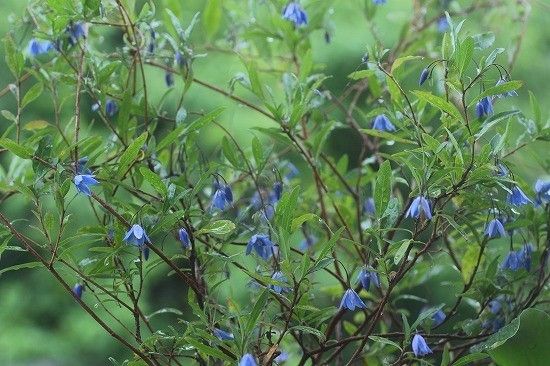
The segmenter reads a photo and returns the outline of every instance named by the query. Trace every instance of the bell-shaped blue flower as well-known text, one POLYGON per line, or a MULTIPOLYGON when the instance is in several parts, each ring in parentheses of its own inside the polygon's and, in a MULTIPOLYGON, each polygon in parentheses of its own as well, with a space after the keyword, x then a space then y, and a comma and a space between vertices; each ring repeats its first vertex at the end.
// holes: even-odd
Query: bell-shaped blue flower
POLYGON ((429 70, 426 68, 424 68, 421 73, 419 79, 419 85, 423 85, 428 78, 430 73, 429 74, 429 70))
POLYGON ((222 341, 229 341, 234 340, 234 336, 233 334, 217 328, 214 328, 213 333, 213 335, 222 341))
POLYGON ((172 73, 170 72, 166 72, 165 75, 165 82, 167 87, 172 87, 174 84, 174 77, 172 73))
POLYGON ((492 238, 505 237, 506 235, 506 231, 503 224, 499 219, 495 218, 488 223, 486 227, 485 234, 487 237, 492 238))
POLYGON ((257 366, 257 364, 254 358, 251 354, 247 353, 241 359, 238 366, 257 366))
POLYGON ((437 28, 438 32, 442 33, 446 32, 449 28, 449 24, 446 17, 444 16, 442 16, 438 19, 437 24, 437 28))
POLYGON ((47 53, 54 48, 52 42, 45 40, 31 39, 27 47, 27 52, 29 56, 34 57, 38 56, 39 55, 47 53))
POLYGON ((395 126, 394 126, 384 113, 375 117, 372 122, 372 129, 373 129, 381 131, 392 132, 396 130, 395 126))
POLYGON ((280 364, 288 360, 289 355, 288 353, 283 351, 278 356, 274 358, 274 361, 278 364, 280 364))
POLYGON ((440 309, 435 313, 433 314, 431 318, 433 322, 433 326, 436 327, 443 323, 446 318, 446 314, 440 309))
POLYGON ((424 338, 419 334, 415 334, 412 341, 412 349, 416 357, 422 357, 424 356, 432 353, 432 351, 427 344, 424 338))
POLYGON ((73 180, 73 181, 78 192, 82 193, 88 196, 92 194, 90 187, 99 183, 95 178, 95 176, 90 174, 80 174, 75 176, 73 180))
POLYGON ((373 198, 372 197, 368 197, 363 201, 363 205, 362 209, 364 214, 373 216, 376 212, 375 207, 375 202, 373 198))
POLYGON ((84 289, 85 291, 84 285, 78 283, 74 285, 74 286, 72 289, 73 295, 79 299, 81 299, 83 294, 84 289))
POLYGON ((502 309, 502 305, 500 300, 501 299, 497 298, 492 300, 488 303, 488 308, 490 312, 494 314, 498 314, 502 309))
POLYGON ((184 228, 180 228, 178 231, 178 237, 183 249, 190 249, 191 247, 189 235, 186 229, 184 228))
POLYGON ((278 181, 274 183, 273 186, 272 192, 270 196, 270 203, 274 203, 280 200, 282 196, 283 190, 283 186, 282 182, 278 181))
POLYGON ((77 23, 73 23, 68 26, 66 30, 69 36, 69 44, 71 45, 75 45, 78 41, 78 39, 83 38, 83 39, 87 37, 88 31, 88 27, 86 23, 78 22, 77 23))
POLYGON ((271 241, 267 235, 261 234, 256 234, 252 236, 247 245, 246 251, 246 255, 248 255, 254 250, 262 259, 267 260, 270 258, 273 253, 274 245, 271 241))
POLYGON ((514 186, 508 196, 508 201, 510 204, 518 207, 524 205, 531 204, 533 203, 518 186, 514 186))
POLYGON ((499 268, 507 270, 515 271, 519 270, 521 267, 521 260, 517 252, 515 251, 510 251, 506 256, 504 260, 501 264, 499 268))
POLYGON ((317 244, 318 239, 316 236, 312 235, 305 235, 305 237, 300 243, 299 248, 301 251, 305 251, 312 247, 316 242, 317 244))
POLYGON ((215 185, 217 186, 213 196, 212 197, 212 203, 211 205, 213 209, 225 210, 229 206, 233 203, 233 194, 231 188, 227 185, 215 185))
POLYGON ((504 177, 508 175, 509 173, 508 169, 507 168, 504 164, 500 163, 499 162, 496 166, 495 175, 499 177, 504 177))
POLYGON ((366 269, 368 268, 363 268, 360 272, 357 279, 360 284, 361 284, 362 288, 368 291, 371 283, 375 285, 376 287, 380 288, 381 285, 380 280, 378 275, 379 274, 374 271, 366 269))
POLYGON ((134 224, 128 231, 123 239, 126 243, 139 247, 144 247, 145 243, 150 241, 144 229, 138 224, 134 224))
POLYGON ((365 309, 366 305, 356 292, 352 289, 351 288, 347 290, 346 290, 341 300, 340 307, 338 308, 342 309, 346 309, 352 311, 353 311, 357 308, 358 309, 365 309))
POLYGON ((418 219, 422 213, 427 220, 432 220, 432 214, 429 201, 423 196, 418 196, 413 200, 406 213, 406 217, 410 217, 418 219))
POLYGON ((110 99, 107 99, 105 107, 105 112, 108 117, 112 117, 118 112, 118 108, 117 104, 114 100, 110 99))
POLYGON ((520 266, 529 272, 531 268, 531 259, 532 253, 534 249, 532 245, 529 243, 525 244, 524 244, 522 248, 517 252, 517 256, 520 263, 520 266))
POLYGON ((537 205, 541 205, 543 204, 550 203, 550 181, 545 181, 538 179, 535 184, 534 188, 536 195, 535 201, 537 205))
MULTIPOLYGON (((290 292, 291 290, 290 288, 285 286, 279 285, 270 285, 269 288, 278 294, 290 292)), ((283 283, 288 283, 287 279, 282 272, 278 271, 277 271, 272 275, 271 279, 278 282, 283 283)))
POLYGON ((303 9, 297 1, 291 1, 284 9, 282 14, 282 18, 292 22, 295 26, 299 26, 306 25, 308 21, 307 15, 303 9))
POLYGON ((480 118, 489 116, 493 114, 494 112, 492 104, 492 100, 488 97, 483 97, 476 105, 476 116, 480 118))
POLYGON ((174 60, 177 67, 181 68, 185 67, 187 63, 185 58, 181 52, 178 51, 175 53, 174 60))
POLYGON ((298 169, 293 163, 289 162, 287 162, 286 167, 288 171, 285 176, 286 180, 290 180, 299 175, 299 173, 300 173, 298 169))
POLYGON ((88 157, 80 157, 76 164, 76 174, 85 175, 92 175, 92 173, 90 169, 86 167, 87 163, 88 163, 89 159, 88 157))

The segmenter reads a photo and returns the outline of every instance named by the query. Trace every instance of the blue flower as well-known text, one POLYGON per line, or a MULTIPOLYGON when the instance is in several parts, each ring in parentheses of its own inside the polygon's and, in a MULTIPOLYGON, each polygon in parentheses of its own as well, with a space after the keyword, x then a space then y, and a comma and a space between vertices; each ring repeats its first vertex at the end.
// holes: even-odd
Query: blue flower
POLYGON ((191 247, 190 241, 188 233, 185 228, 180 228, 178 231, 178 237, 181 243, 183 249, 190 249, 191 247))
POLYGON ((270 202, 273 203, 274 203, 280 200, 282 196, 283 189, 283 185, 282 182, 278 181, 274 183, 272 193, 270 196, 270 202))
POLYGON ((88 33, 88 28, 86 24, 81 22, 76 22, 78 23, 73 23, 68 26, 67 27, 66 31, 69 35, 69 44, 71 45, 75 45, 78 41, 78 39, 82 38, 86 38, 88 33))
POLYGON ((506 236, 506 232, 502 223, 499 219, 495 218, 488 223, 486 227, 485 234, 487 236, 490 238, 504 237, 506 236))
POLYGON ((501 329, 505 324, 504 318, 500 317, 493 317, 493 318, 486 320, 482 322, 482 327, 489 330, 494 333, 501 329))
POLYGON ((95 176, 90 174, 84 174, 80 175, 75 175, 73 181, 78 192, 82 193, 88 196, 90 196, 92 192, 91 191, 90 187, 99 183, 95 178, 95 176))
POLYGON ((182 68, 186 66, 186 60, 182 53, 181 53, 178 51, 175 53, 174 60, 176 64, 179 68, 182 68))
POLYGON ((219 339, 219 340, 226 341, 234 340, 234 336, 233 334, 222 330, 217 328, 214 328, 213 333, 213 335, 219 339))
POLYGON ((504 177, 508 175, 509 173, 509 172, 507 168, 504 164, 500 163, 499 162, 496 166, 496 170, 495 172, 496 176, 500 177, 504 177))
POLYGON ((233 202, 233 194, 231 188, 227 185, 223 185, 215 184, 216 189, 212 198, 212 205, 211 203, 212 208, 222 210, 222 211, 233 202))
POLYGON ((517 252, 515 251, 510 251, 507 255, 502 263, 501 262, 500 268, 508 270, 515 271, 519 270, 521 267, 521 262, 517 252))
MULTIPOLYGON (((269 288, 278 294, 290 292, 292 290, 288 287, 287 287, 279 285, 270 285, 269 288)), ((278 271, 277 271, 272 275, 271 279, 278 282, 284 283, 288 283, 287 279, 282 272, 278 271)))
POLYGON ((449 24, 446 17, 445 16, 441 16, 438 20, 437 22, 437 26, 438 32, 442 33, 446 32, 449 28, 449 24))
POLYGON ((100 109, 101 105, 100 101, 95 102, 91 107, 91 111, 93 112, 97 112, 100 109))
POLYGON ((118 111, 118 107, 115 101, 111 99, 107 99, 105 108, 106 115, 109 117, 113 117, 118 111))
POLYGON ((27 51, 30 56, 35 57, 39 55, 47 53, 52 49, 54 48, 52 42, 45 40, 43 40, 31 39, 28 44, 27 51))
POLYGON ((142 251, 142 252, 144 260, 147 261, 149 258, 150 252, 149 247, 145 246, 144 246, 139 249, 142 251))
POLYGON ((174 78, 172 73, 170 72, 166 72, 165 75, 165 82, 168 88, 174 85, 174 78))
POLYGON ((424 68, 421 73, 419 79, 419 85, 423 85, 424 82, 428 79, 429 75, 429 70, 426 68, 424 68))
POLYGON ((286 352, 281 352, 278 356, 274 358, 274 361, 278 364, 282 363, 288 360, 289 354, 286 352))
POLYGON ((72 289, 73 295, 79 299, 81 299, 83 294, 84 289, 85 291, 84 285, 78 283, 74 285, 74 286, 72 289))
POLYGON ((446 318, 446 314, 440 309, 435 313, 433 314, 431 318, 433 322, 433 325, 436 327, 443 323, 446 318))
POLYGON ((374 271, 370 271, 366 268, 363 268, 360 272, 357 279, 360 284, 361 284, 362 288, 368 291, 370 287, 370 284, 373 283, 376 287, 380 288, 381 285, 380 280, 378 274, 374 271))
POLYGON ((247 245, 246 251, 246 255, 249 255, 253 249, 262 259, 267 260, 271 257, 272 253, 273 253, 274 245, 271 241, 267 235, 261 234, 256 234, 252 236, 247 245))
POLYGON ((346 290, 346 291, 342 298, 339 309, 346 309, 352 311, 353 311, 357 308, 358 309, 365 309, 366 307, 365 303, 362 300, 359 296, 354 290, 350 288, 350 289, 346 290))
POLYGON ((424 338, 419 334, 415 334, 412 341, 412 349, 416 357, 421 357, 432 353, 432 351, 427 344, 424 338))
POLYGON ((139 224, 134 224, 128 231, 123 239, 125 241, 129 244, 139 247, 144 247, 145 243, 148 242, 150 243, 150 240, 147 235, 143 228, 139 224))
POLYGON ((298 168, 292 163, 290 162, 289 161, 286 165, 287 170, 288 168, 288 172, 285 176, 286 180, 290 180, 295 177, 298 176, 299 172, 298 168))
POLYGON ((497 296, 497 298, 490 301, 488 305, 489 311, 493 314, 498 314, 502 309, 502 305, 500 300, 497 296))
POLYGON ((372 122, 372 128, 376 130, 391 132, 395 131, 396 129, 395 127, 387 117, 383 114, 382 114, 375 117, 372 122))
POLYGON ((254 358, 251 354, 247 353, 241 359, 238 366, 257 366, 256 362, 254 358))
POLYGON ((148 52, 149 54, 153 54, 155 49, 155 45, 156 33, 152 28, 150 31, 150 41, 148 45, 148 52))
POLYGON ((89 158, 87 157, 83 157, 79 159, 76 164, 76 169, 75 169, 77 174, 81 174, 90 175, 92 174, 91 170, 86 167, 87 162, 88 164, 89 158))
POLYGON ((312 235, 305 235, 305 237, 301 242, 299 246, 299 249, 303 251, 305 251, 307 250, 315 244, 318 240, 318 239, 316 236, 312 235))
POLYGON ((363 205, 362 209, 364 214, 371 215, 375 215, 376 212, 375 207, 375 202, 373 198, 372 197, 368 197, 363 201, 363 205))
POLYGON ((517 256, 520 263, 520 266, 529 272, 531 268, 531 256, 534 249, 532 245, 528 243, 527 243, 517 252, 517 256))
POLYGON ((373 4, 378 5, 386 4, 386 1, 388 0, 372 0, 373 4))
MULTIPOLYGON (((518 95, 517 91, 513 90, 500 94, 494 96, 497 98, 501 98, 518 96, 518 95)), ((498 86, 507 82, 507 80, 500 78, 495 85, 496 86, 498 86)))
POLYGON ((299 26, 306 25, 308 21, 307 19, 307 15, 303 9, 298 2, 292 0, 284 9, 282 15, 283 19, 293 22, 295 26, 299 26))
POLYGON ((520 206, 528 204, 533 203, 518 186, 514 186, 508 196, 508 202, 512 205, 519 207, 520 206))
POLYGON ((422 213, 428 221, 432 219, 432 215, 429 201, 423 196, 419 196, 414 199, 406 213, 406 217, 410 217, 418 219, 422 213))
POLYGON ((493 114, 494 112, 491 99, 488 97, 483 97, 476 105, 476 113, 479 118, 485 117, 493 114))
POLYGON ((535 184, 534 189, 536 194, 536 198, 535 200, 538 205, 542 205, 544 203, 549 203, 550 201, 550 181, 543 181, 539 179, 538 179, 535 184))

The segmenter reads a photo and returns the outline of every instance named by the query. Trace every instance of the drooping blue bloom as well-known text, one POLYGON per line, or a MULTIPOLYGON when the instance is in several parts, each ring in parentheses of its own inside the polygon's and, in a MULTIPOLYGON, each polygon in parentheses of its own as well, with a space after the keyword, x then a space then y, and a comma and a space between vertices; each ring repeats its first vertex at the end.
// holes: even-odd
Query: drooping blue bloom
POLYGON ((502 305, 500 300, 497 298, 495 299, 491 300, 488 305, 489 311, 493 314, 498 314, 502 309, 502 305))
POLYGON ((424 68, 421 73, 419 79, 419 85, 423 85, 428 78, 430 73, 429 74, 429 70, 426 68, 424 68))
POLYGON ((496 218, 495 218, 488 223, 486 227, 485 234, 487 236, 490 238, 504 237, 506 236, 506 232, 504 226, 500 220, 496 218))
POLYGON ((372 197, 368 197, 363 201, 363 205, 362 209, 364 214, 369 215, 375 215, 376 212, 375 207, 375 202, 373 198, 372 197))
POLYGON ((501 262, 500 268, 503 269, 507 270, 516 271, 520 269, 521 267, 521 262, 517 252, 515 251, 510 251, 507 255, 502 263, 501 262))
POLYGON ((146 241, 150 243, 150 240, 145 231, 140 225, 134 224, 128 231, 123 239, 127 243, 141 248, 145 245, 146 241))
POLYGON ((230 206, 233 201, 233 194, 231 188, 227 185, 217 185, 217 187, 212 198, 212 202, 211 206, 215 209, 224 210, 229 206, 230 206))
POLYGON ((270 196, 270 201, 275 201, 270 203, 273 203, 278 201, 281 199, 283 190, 283 186, 282 182, 278 181, 273 184, 273 188, 272 193, 270 196))
POLYGON ((363 268, 360 272, 357 278, 358 282, 361 284, 362 288, 368 291, 370 287, 370 284, 373 283, 376 287, 380 288, 381 285, 378 273, 372 270, 368 270, 367 268, 363 268))
POLYGON ((74 45, 78 43, 78 39, 83 38, 84 40, 87 36, 88 32, 88 27, 86 23, 78 22, 76 23, 72 23, 68 26, 67 27, 66 32, 68 33, 69 37, 69 43, 70 45, 74 45))
POLYGON ((118 108, 117 104, 114 100, 110 99, 107 99, 105 109, 106 114, 108 117, 112 117, 118 112, 118 108))
MULTIPOLYGON (((290 292, 291 291, 290 287, 283 286, 279 285, 270 285, 269 288, 278 294, 290 292)), ((272 275, 271 279, 278 282, 284 283, 288 283, 287 279, 282 272, 278 271, 277 271, 272 275)))
POLYGON ((278 356, 274 358, 274 361, 278 364, 280 364, 288 360, 289 355, 288 353, 283 351, 278 356))
POLYGON ((353 311, 357 308, 358 309, 365 309, 366 305, 356 292, 352 289, 351 288, 347 290, 346 290, 341 300, 340 307, 338 308, 342 309, 346 309, 352 311, 353 311))
POLYGON ((538 179, 535 184, 534 188, 536 195, 536 197, 535 201, 537 205, 541 205, 544 203, 549 203, 550 201, 550 181, 545 181, 538 179))
POLYGON ((99 182, 96 180, 94 175, 88 174, 80 174, 75 176, 73 180, 73 181, 78 192, 82 193, 88 196, 90 196, 92 192, 91 191, 90 186, 97 185, 99 182))
POLYGON ((518 250, 517 255, 518 259, 520 263, 520 267, 524 268, 525 270, 529 272, 531 268, 531 259, 532 253, 534 249, 532 245, 533 244, 527 243, 525 244, 524 244, 522 248, 518 250))
MULTIPOLYGON (((501 98, 518 96, 518 95, 517 91, 513 90, 507 92, 505 92, 502 94, 495 95, 496 98, 501 98)), ((500 78, 495 85, 496 86, 498 86, 507 82, 507 80, 500 78)))
POLYGON ((388 0, 372 0, 373 4, 378 5, 386 4, 386 1, 388 0))
POLYGON ((213 335, 222 341, 229 341, 234 340, 234 336, 233 334, 217 328, 214 328, 213 333, 213 335))
POLYGON ((254 358, 251 354, 247 353, 241 359, 239 363, 239 366, 257 366, 256 362, 254 358))
POLYGON ((392 132, 396 130, 395 126, 394 126, 384 113, 375 117, 372 122, 372 128, 376 130, 384 131, 388 132, 392 132))
POLYGON ((262 259, 267 260, 270 258, 273 253, 274 245, 266 234, 256 234, 252 236, 247 245, 246 251, 246 255, 249 255, 253 249, 262 259))
POLYGON ((305 235, 305 237, 301 242, 299 246, 299 249, 303 251, 305 251, 312 247, 318 240, 318 239, 316 236, 312 235, 305 235))
POLYGON ((191 247, 190 241, 188 233, 185 228, 180 228, 178 231, 178 237, 183 249, 190 249, 191 247))
POLYGON ((84 285, 78 283, 76 284, 75 284, 72 290, 74 296, 81 300, 83 293, 84 289, 85 291, 84 285))
POLYGON ((293 179, 294 177, 298 176, 299 172, 298 168, 292 163, 291 162, 287 162, 286 167, 288 170, 287 174, 285 176, 286 179, 289 180, 293 179))
POLYGON ((140 248, 140 249, 143 255, 144 260, 147 261, 149 259, 150 251, 149 247, 145 246, 144 246, 140 248))
POLYGON ((415 334, 412 341, 412 349, 416 357, 422 357, 428 354, 432 354, 432 351, 427 344, 424 338, 419 334, 415 334))
POLYGON ((27 49, 27 53, 32 57, 35 57, 39 55, 47 53, 52 49, 54 48, 52 42, 45 40, 30 39, 27 49))
POLYGON ((508 196, 508 201, 510 204, 518 207, 524 205, 531 204, 533 203, 518 186, 514 186, 508 196))
POLYGON ((483 97, 476 105, 476 116, 480 118, 492 115, 494 112, 492 104, 492 100, 488 97, 483 97))
POLYGON ((307 15, 303 9, 297 1, 291 1, 284 9, 282 15, 283 19, 293 22, 295 26, 299 26, 306 25, 308 21, 307 15))
POLYGON ((178 51, 177 51, 174 56, 175 64, 178 66, 176 67, 182 68, 186 66, 186 60, 182 53, 178 51))
POLYGON ((438 32, 442 33, 446 32, 449 28, 449 24, 446 17, 445 16, 441 16, 438 20, 437 22, 437 26, 438 32))
POLYGON ((429 201, 423 196, 419 196, 414 199, 406 213, 406 217, 410 217, 418 219, 422 213, 427 220, 432 220, 432 215, 429 201))
POLYGON ((150 31, 150 41, 148 45, 148 52, 149 54, 153 54, 155 49, 155 45, 156 33, 152 28, 150 31))
POLYGON ((433 326, 437 327, 438 326, 443 323, 446 318, 446 314, 440 309, 435 313, 433 314, 431 318, 433 322, 433 326))
POLYGON ((496 176, 500 177, 504 177, 508 175, 509 172, 507 168, 504 164, 500 163, 499 162, 496 166, 496 170, 495 172, 496 176))
POLYGON ((166 72, 165 75, 165 82, 168 88, 174 85, 174 78, 172 73, 170 72, 166 72))

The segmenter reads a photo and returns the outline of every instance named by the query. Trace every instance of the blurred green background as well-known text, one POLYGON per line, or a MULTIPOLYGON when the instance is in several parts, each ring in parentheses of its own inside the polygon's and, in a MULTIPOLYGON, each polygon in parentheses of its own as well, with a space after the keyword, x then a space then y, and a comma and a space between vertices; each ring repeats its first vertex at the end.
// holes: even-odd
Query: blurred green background
MULTIPOLYGON (((25 271, 10 272, 0 276, 0 365, 106 365, 108 355, 120 360, 129 355, 62 291, 46 271, 34 269, 25 271)), ((467 19, 465 27, 473 32, 492 30, 496 35, 496 46, 507 48, 524 32, 521 49, 512 75, 514 79, 524 80, 525 84, 518 97, 510 101, 529 112, 528 90, 532 90, 542 106, 544 119, 549 114, 546 102, 550 97, 550 76, 547 65, 550 55, 550 33, 548 26, 550 5, 542 1, 533 1, 529 21, 523 31, 513 11, 515 1, 510 1, 510 8, 486 9, 467 19)), ((334 77, 327 83, 334 95, 338 95, 347 83, 346 76, 357 68, 366 49, 374 41, 361 10, 362 0, 334 0, 333 12, 334 32, 331 44, 325 44, 323 32, 314 32, 311 37, 315 61, 325 66, 325 73, 334 77)), ((194 84, 184 106, 190 111, 207 111, 220 105, 226 106, 223 122, 243 141, 249 140, 247 127, 270 123, 257 114, 214 94, 194 84)), ((243 67, 236 56, 206 50, 204 31, 199 27, 194 35, 196 50, 210 54, 195 63, 195 73, 198 78, 227 89, 230 81, 243 67)), ((393 46, 401 27, 411 14, 412 1, 388 0, 388 4, 379 10, 375 19, 377 33, 382 43, 389 47, 393 46)), ((160 307, 175 307, 184 310, 186 294, 177 292, 178 282, 161 276, 150 279, 148 286, 148 310, 152 311, 160 307)), ((525 149, 511 161, 528 183, 549 171, 543 160, 549 152, 536 145, 525 149)), ((4 35, 10 28, 11 22, 25 14, 26 0, 1 0, 0 34, 4 35)), ((24 122, 51 118, 51 107, 47 99, 40 99, 32 105, 32 111, 24 115, 24 122)), ((149 82, 155 98, 160 99, 165 90, 162 72, 149 69, 149 82)), ((30 209, 14 199, 11 204, 3 206, 2 210, 10 217, 31 217, 30 209)), ((185 0, 185 23, 205 4, 200 0, 185 0)), ((3 53, 0 49, 0 89, 12 81, 4 63, 3 53)), ((335 134, 331 141, 332 154, 341 154, 348 144, 335 134)), ((5 254, 0 260, 0 269, 18 263, 16 256, 5 254)), ((0 109, 13 109, 13 98, 9 92, 0 99, 0 109)), ((205 148, 213 144, 219 136, 219 130, 204 134, 205 148)), ((454 296, 449 290, 439 287, 437 297, 441 299, 454 296)), ((15 40, 21 40, 24 48, 30 35, 30 30, 27 35, 17 34, 15 40)), ((0 130, 4 130, 9 122, 1 117, 0 130)), ((434 15, 442 10, 434 1, 434 15)), ((117 39, 106 37, 105 43, 113 42, 117 39)), ((169 101, 173 104, 177 101, 174 94, 169 101)), ((441 281, 443 277, 434 276, 433 281, 441 281)), ((459 2, 465 6, 472 1, 459 2)), ((227 1, 233 6, 239 2, 227 1)), ((507 55, 500 60, 505 63, 507 55)))

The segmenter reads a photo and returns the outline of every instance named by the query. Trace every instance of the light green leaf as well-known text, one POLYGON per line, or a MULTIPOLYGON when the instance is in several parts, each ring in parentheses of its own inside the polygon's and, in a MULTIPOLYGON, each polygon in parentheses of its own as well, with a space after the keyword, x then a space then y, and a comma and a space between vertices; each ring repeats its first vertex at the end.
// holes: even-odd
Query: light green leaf
POLYGON ((377 174, 376 183, 374 192, 375 208, 378 217, 382 217, 388 205, 390 199, 391 193, 392 181, 391 183, 392 173, 390 161, 386 160, 381 165, 377 174))
POLYGON ((196 232, 197 235, 202 234, 207 234, 224 235, 229 233, 233 231, 236 227, 234 223, 228 220, 219 220, 210 223, 196 232))
POLYGON ((428 92, 420 91, 413 91, 413 95, 414 94, 420 99, 428 103, 442 111, 448 114, 452 117, 459 120, 462 118, 460 113, 456 106, 442 98, 438 96, 432 94, 428 92))
POLYGON ((147 139, 148 134, 149 133, 145 132, 131 143, 121 156, 119 160, 119 166, 117 176, 119 180, 126 173, 128 169, 138 156, 147 139))
POLYGON ((144 166, 143 166, 138 169, 146 181, 158 192, 164 197, 166 197, 168 193, 167 188, 165 184, 159 176, 148 168, 144 166))

